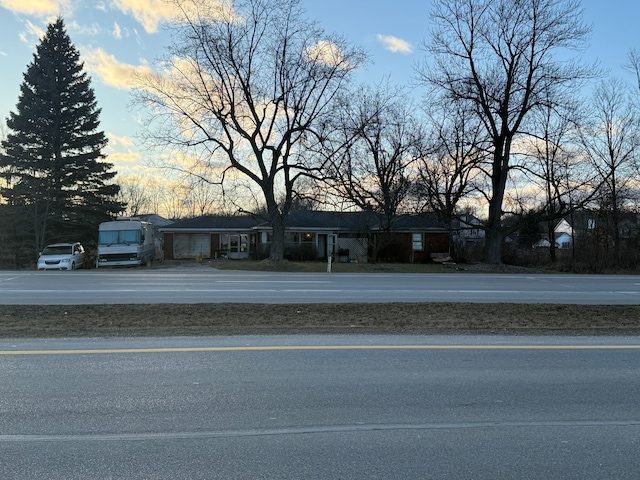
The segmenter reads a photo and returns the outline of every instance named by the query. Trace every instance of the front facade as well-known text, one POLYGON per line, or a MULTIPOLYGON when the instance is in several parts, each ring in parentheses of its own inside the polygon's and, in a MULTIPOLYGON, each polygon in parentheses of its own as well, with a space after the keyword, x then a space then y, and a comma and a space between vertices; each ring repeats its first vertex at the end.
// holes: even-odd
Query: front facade
MULTIPOLYGON (((297 211, 288 216, 285 234, 285 258, 292 260, 314 260, 327 259, 330 254, 338 262, 366 262, 372 260, 408 262, 427 262, 433 260, 433 254, 449 253, 449 234, 431 215, 399 216, 391 232, 381 232, 378 227, 379 223, 375 215, 365 212, 337 212, 297 211)), ((203 259, 227 258, 232 259, 263 259, 269 256, 271 237, 271 227, 265 220, 250 216, 204 216, 173 223, 160 229, 163 235, 164 255, 166 259, 198 258, 203 259)))
POLYGON ((221 257, 235 259, 250 258, 251 253, 255 253, 257 240, 256 221, 252 217, 244 216, 215 216, 211 215, 179 221, 159 229, 163 236, 164 259, 207 258, 212 259, 221 257))

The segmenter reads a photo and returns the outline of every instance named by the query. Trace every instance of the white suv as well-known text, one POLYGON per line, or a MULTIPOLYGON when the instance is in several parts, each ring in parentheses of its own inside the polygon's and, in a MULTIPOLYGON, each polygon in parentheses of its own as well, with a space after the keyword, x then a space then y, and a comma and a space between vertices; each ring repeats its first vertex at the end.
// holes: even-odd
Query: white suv
POLYGON ((84 260, 84 250, 81 244, 77 243, 59 243, 46 246, 40 254, 38 260, 37 266, 38 270, 74 270, 83 266, 84 260))

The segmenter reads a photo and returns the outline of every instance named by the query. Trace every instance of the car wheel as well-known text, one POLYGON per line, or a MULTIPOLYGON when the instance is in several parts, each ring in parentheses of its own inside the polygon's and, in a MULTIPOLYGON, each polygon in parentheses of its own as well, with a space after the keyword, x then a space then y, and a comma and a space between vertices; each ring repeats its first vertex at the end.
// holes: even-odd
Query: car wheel
POLYGON ((72 262, 71 267, 71 269, 72 271, 76 269, 75 262, 72 262))

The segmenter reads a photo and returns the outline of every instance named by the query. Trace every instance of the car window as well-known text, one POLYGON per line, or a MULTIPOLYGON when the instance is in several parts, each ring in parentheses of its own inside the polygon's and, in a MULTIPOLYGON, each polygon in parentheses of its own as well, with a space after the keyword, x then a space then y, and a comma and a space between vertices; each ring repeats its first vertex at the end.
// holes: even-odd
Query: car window
POLYGON ((71 254, 72 252, 72 247, 70 246, 48 246, 43 250, 42 255, 56 255, 71 254))

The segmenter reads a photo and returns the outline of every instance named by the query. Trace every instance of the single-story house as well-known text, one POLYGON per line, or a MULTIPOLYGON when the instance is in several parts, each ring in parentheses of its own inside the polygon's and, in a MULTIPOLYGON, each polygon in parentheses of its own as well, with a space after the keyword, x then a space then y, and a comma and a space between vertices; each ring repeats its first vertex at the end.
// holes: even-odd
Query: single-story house
POLYGON ((257 242, 257 234, 255 227, 259 224, 254 217, 246 216, 229 216, 207 215, 178 221, 159 229, 163 236, 164 259, 198 258, 215 258, 223 256, 230 258, 249 258, 250 243, 255 246, 257 242))
MULTIPOLYGON (((428 262, 437 256, 441 257, 449 252, 449 231, 439 223, 434 214, 402 215, 395 218, 390 232, 382 232, 378 215, 367 212, 297 211, 289 214, 285 231, 285 257, 295 260, 327 259, 330 254, 336 261, 366 262, 373 258, 384 260, 404 262, 428 262)), ((268 257, 272 231, 270 224, 262 218, 248 215, 236 216, 209 215, 179 221, 161 228, 163 238, 165 259, 200 258, 260 259, 268 257)))
MULTIPOLYGON (((567 249, 571 248, 573 244, 574 230, 568 220, 562 217, 556 224, 554 228, 553 235, 556 249, 567 249)), ((546 237, 533 244, 533 248, 550 248, 550 242, 546 237)))

